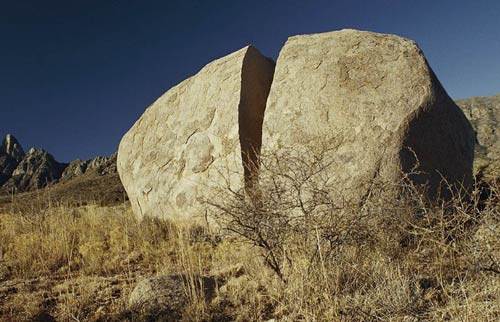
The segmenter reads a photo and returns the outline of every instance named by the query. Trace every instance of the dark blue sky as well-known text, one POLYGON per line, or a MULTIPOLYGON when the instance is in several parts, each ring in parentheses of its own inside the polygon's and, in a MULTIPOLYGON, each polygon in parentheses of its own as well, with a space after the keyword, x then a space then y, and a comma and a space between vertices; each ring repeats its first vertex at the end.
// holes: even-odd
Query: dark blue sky
POLYGON ((111 154, 116 150, 120 139, 149 104, 169 88, 195 73, 207 63, 249 44, 255 45, 263 54, 276 58, 287 36, 351 28, 397 34, 417 41, 442 83, 453 98, 500 94, 500 1, 433 0, 427 1, 366 0, 318 1, 244 1, 230 0, 193 1, 59 0, 0 0, 0 134, 13 133, 27 150, 30 146, 43 147, 61 161, 111 154))

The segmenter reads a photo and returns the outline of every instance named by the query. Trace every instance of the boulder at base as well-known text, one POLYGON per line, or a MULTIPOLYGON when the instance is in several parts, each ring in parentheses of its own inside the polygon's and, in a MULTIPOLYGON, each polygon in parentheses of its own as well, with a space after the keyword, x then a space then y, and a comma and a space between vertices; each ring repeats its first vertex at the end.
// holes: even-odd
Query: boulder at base
POLYGON ((262 56, 254 47, 246 47, 207 65, 197 74, 169 90, 150 106, 123 138, 120 144, 118 154, 118 172, 129 197, 134 211, 139 217, 150 216, 162 218, 190 218, 197 215, 204 215, 207 208, 204 202, 210 195, 211 187, 230 186, 235 189, 242 188, 244 170, 242 156, 248 166, 255 160, 255 152, 260 150, 263 114, 274 71, 274 61, 262 56))
POLYGON ((339 196, 344 200, 358 201, 367 195, 374 180, 397 182, 404 172, 409 172, 417 165, 415 155, 419 159, 418 174, 412 175, 410 179, 419 184, 428 183, 431 198, 444 189, 438 188, 443 177, 450 183, 463 183, 468 187, 472 181, 472 168, 474 145, 474 132, 468 120, 447 94, 429 66, 422 52, 415 42, 397 36, 352 30, 343 30, 325 33, 290 37, 279 54, 274 79, 267 104, 263 130, 263 148, 265 152, 284 151, 306 155, 315 149, 324 149, 331 163, 325 175, 339 196))

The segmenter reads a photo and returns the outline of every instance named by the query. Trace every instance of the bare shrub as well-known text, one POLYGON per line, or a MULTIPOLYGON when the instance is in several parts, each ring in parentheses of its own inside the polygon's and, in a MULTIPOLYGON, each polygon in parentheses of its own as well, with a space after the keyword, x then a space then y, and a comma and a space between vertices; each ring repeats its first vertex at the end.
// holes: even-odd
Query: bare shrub
POLYGON ((371 233, 367 225, 370 221, 369 214, 360 210, 362 205, 347 205, 346 201, 339 202, 329 193, 335 189, 327 170, 333 161, 329 159, 326 150, 317 151, 312 150, 307 153, 309 157, 305 159, 302 154, 282 152, 267 156, 261 164, 258 182, 252 190, 219 190, 217 196, 207 202, 216 209, 214 216, 224 229, 263 249, 266 262, 280 278, 286 280, 285 270, 293 264, 295 250, 309 254, 308 263, 312 266, 335 254, 335 248, 354 243, 359 245, 370 243, 371 233), (299 239, 300 243, 290 242, 299 239))
MULTIPOLYGON (((348 321, 441 319, 436 312, 444 310, 451 320, 457 316, 470 294, 464 291, 488 280, 498 288, 499 230, 499 203, 494 201, 495 188, 490 188, 490 197, 481 201, 481 191, 461 190, 443 180, 443 185, 450 194, 446 199, 430 199, 426 197, 426 186, 415 186, 410 179, 412 173, 404 175, 400 183, 395 184, 376 177, 365 185, 367 193, 357 203, 343 197, 328 169, 334 164, 326 145, 305 151, 280 151, 262 157, 257 177, 250 189, 236 191, 226 187, 216 191, 207 203, 211 206, 215 218, 228 237, 255 246, 264 262, 282 282, 279 291, 271 292, 275 316, 286 321, 330 321, 334 318, 348 321)), ((487 303, 500 301, 498 295, 473 305, 485 305, 490 308, 485 314, 485 321, 500 314, 500 310, 487 303)))

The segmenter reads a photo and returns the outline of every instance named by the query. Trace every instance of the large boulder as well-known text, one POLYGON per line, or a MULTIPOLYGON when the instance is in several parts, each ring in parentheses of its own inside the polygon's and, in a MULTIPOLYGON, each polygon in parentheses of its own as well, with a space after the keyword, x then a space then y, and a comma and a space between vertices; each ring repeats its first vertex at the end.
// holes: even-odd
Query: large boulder
POLYGON ((244 171, 250 177, 249 165, 254 162, 261 143, 261 129, 266 100, 272 80, 274 69, 274 61, 262 56, 254 47, 246 47, 240 50, 206 65, 198 74, 182 82, 168 91, 149 107, 123 138, 119 146, 117 167, 121 179, 130 199, 134 211, 139 217, 150 216, 165 218, 186 218, 204 214, 206 210, 204 203, 211 186, 230 186, 236 190, 243 185, 244 171))
POLYGON ((279 55, 274 78, 267 104, 263 132, 263 143, 264 154, 276 151, 288 151, 306 156, 314 149, 324 149, 328 158, 328 169, 323 173, 339 198, 356 202, 367 195, 375 180, 383 182, 398 182, 405 172, 418 171, 409 177, 417 184, 427 183, 429 187, 429 196, 434 197, 438 193, 447 193, 439 186, 443 178, 450 183, 462 183, 467 187, 471 185, 474 142, 474 132, 468 120, 447 94, 429 66, 422 52, 415 42, 397 36, 352 30, 344 30, 327 33, 296 36, 289 38, 279 55))
POLYGON ((465 114, 472 124, 477 134, 477 141, 475 150, 474 165, 474 173, 477 177, 488 181, 500 178, 500 95, 489 97, 474 97, 457 101, 456 103, 461 107, 465 114))

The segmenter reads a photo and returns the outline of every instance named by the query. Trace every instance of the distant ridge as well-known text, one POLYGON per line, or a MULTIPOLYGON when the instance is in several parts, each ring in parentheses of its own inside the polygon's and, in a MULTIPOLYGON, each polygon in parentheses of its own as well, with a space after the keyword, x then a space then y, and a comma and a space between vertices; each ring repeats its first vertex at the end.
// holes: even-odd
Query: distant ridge
POLYGON ((93 202, 104 204, 110 204, 122 202, 126 197, 116 170, 116 154, 109 157, 98 157, 84 161, 76 160, 69 163, 60 163, 49 153, 43 149, 35 148, 30 149, 26 154, 21 145, 13 135, 7 134, 0 147, 0 205, 10 203, 15 200, 21 204, 30 202, 34 200, 33 196, 40 195, 40 189, 44 188, 52 193, 51 197, 53 202, 58 202, 74 204, 85 204, 93 202))
POLYGON ((11 194, 30 191, 42 188, 55 183, 71 179, 82 175, 90 171, 95 170, 102 174, 116 172, 115 160, 117 156, 105 157, 98 157, 84 161, 76 160, 68 164, 59 162, 49 153, 43 149, 37 148, 30 148, 27 155, 18 140, 12 134, 7 134, 1 145, 0 152, 0 173, 2 173, 2 179, 0 182, 0 191, 11 194))

